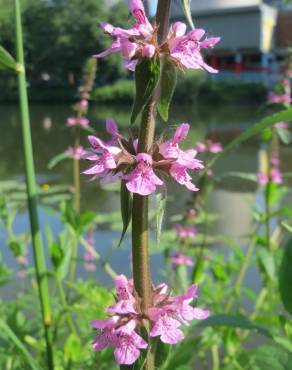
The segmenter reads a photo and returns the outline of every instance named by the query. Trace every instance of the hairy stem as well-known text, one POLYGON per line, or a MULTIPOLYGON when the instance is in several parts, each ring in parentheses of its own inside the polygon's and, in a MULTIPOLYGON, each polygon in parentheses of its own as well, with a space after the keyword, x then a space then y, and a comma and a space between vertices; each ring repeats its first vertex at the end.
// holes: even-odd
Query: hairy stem
MULTIPOLYGON (((75 211, 78 215, 80 212, 80 164, 78 159, 74 158, 73 161, 73 176, 74 196, 74 205, 75 211)), ((80 128, 76 126, 75 133, 74 147, 75 151, 76 151, 80 144, 80 128)))
MULTIPOLYGON (((133 274, 135 290, 141 299, 141 304, 142 310, 146 313, 148 309, 152 306, 152 281, 150 272, 148 244, 149 244, 148 229, 148 197, 134 194, 133 199, 132 222, 132 248, 133 274)), ((139 139, 138 152, 150 152, 153 144, 155 129, 156 106, 160 88, 157 86, 152 96, 142 112, 141 123, 139 134, 139 139)), ((158 26, 158 40, 161 45, 166 37, 168 32, 169 18, 169 13, 171 0, 159 0, 157 10, 156 22, 158 26)), ((155 366, 154 351, 151 350, 152 346, 150 344, 145 363, 145 370, 153 370, 155 366)), ((146 327, 147 333, 150 329, 146 327)))
POLYGON ((63 288, 61 280, 57 277, 56 278, 56 283, 59 294, 63 309, 66 313, 66 317, 69 328, 71 332, 71 333, 76 335, 76 330, 70 312, 68 312, 68 305, 66 300, 66 296, 63 288))
POLYGON ((46 272, 46 265, 41 233, 39 223, 37 205, 37 198, 38 194, 36 184, 34 164, 32 146, 30 124, 29 110, 26 83, 26 77, 24 63, 23 38, 22 33, 21 12, 19 0, 14 0, 15 10, 16 34, 16 40, 17 60, 21 67, 18 73, 18 84, 21 115, 23 141, 26 173, 27 191, 30 222, 35 267, 38 286, 39 295, 46 345, 48 370, 54 370, 53 353, 53 347, 51 333, 51 324, 52 322, 48 278, 46 272))

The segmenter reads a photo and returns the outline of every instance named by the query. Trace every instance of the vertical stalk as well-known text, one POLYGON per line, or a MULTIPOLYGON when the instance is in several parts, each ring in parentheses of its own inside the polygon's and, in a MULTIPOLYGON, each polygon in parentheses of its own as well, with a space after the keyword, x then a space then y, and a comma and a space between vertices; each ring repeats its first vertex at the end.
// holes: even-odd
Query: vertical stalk
MULTIPOLYGON (((152 283, 150 271, 148 246, 149 242, 148 231, 148 197, 134 194, 133 199, 132 224, 132 246, 133 276, 135 289, 142 301, 142 310, 146 313, 148 309, 152 306, 152 283)), ((149 152, 152 146, 155 132, 155 123, 157 99, 159 94, 159 87, 158 85, 142 113, 140 130, 139 135, 139 139, 138 152, 149 152)), ((161 45, 166 37, 168 32, 170 5, 172 0, 159 0, 157 9, 156 22, 158 26, 158 41, 161 45)), ((145 370, 153 370, 155 366, 154 355, 151 344, 148 352, 145 365, 145 370)))
POLYGON ((51 332, 51 321, 52 323, 48 283, 46 272, 46 266, 43 246, 41 233, 39 225, 37 206, 37 192, 32 147, 28 101, 26 86, 26 77, 24 63, 23 38, 22 34, 21 13, 20 4, 19 0, 14 0, 15 10, 16 42, 17 60, 21 67, 18 76, 18 82, 20 109, 21 113, 22 129, 25 162, 27 189, 30 223, 32 238, 33 253, 39 292, 39 296, 46 342, 48 369, 54 370, 53 359, 53 352, 51 332))
MULTIPOLYGON (((75 211, 78 215, 80 212, 80 164, 78 159, 74 158, 73 159, 73 176, 74 196, 74 205, 75 211)), ((77 126, 75 129, 74 148, 75 150, 76 151, 80 144, 80 127, 77 126)), ((79 119, 81 115, 82 114, 78 114, 79 119)))

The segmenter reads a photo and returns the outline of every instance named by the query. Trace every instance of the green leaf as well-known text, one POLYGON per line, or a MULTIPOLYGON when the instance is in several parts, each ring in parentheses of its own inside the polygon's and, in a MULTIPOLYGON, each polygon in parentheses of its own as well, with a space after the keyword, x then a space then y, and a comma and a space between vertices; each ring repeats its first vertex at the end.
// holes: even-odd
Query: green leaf
POLYGON ((1 46, 0 47, 0 69, 8 69, 16 71, 19 69, 18 66, 18 65, 14 58, 1 46))
POLYGON ((48 169, 52 169, 54 167, 60 162, 66 159, 71 159, 69 158, 73 159, 72 158, 68 153, 64 152, 62 153, 61 153, 53 157, 50 161, 48 165, 48 169))
POLYGON ((121 203, 121 213, 123 224, 123 228, 120 240, 118 246, 120 246, 123 241, 124 238, 128 228, 130 222, 132 217, 132 196, 131 192, 128 191, 125 180, 122 180, 121 183, 120 199, 121 203))
POLYGON ((206 167, 206 171, 212 167, 213 167, 217 160, 243 142, 260 133, 265 129, 272 126, 276 123, 280 121, 288 121, 292 120, 292 108, 290 108, 265 118, 259 122, 255 124, 250 128, 245 131, 227 145, 224 147, 223 151, 218 154, 210 161, 206 167))
POLYGON ((280 268, 279 275, 279 288, 282 301, 285 308, 291 315, 292 313, 292 291, 291 287, 292 285, 292 237, 287 244, 287 245, 284 251, 280 268))
POLYGON ((139 114, 143 109, 149 100, 157 84, 159 78, 160 70, 160 62, 158 58, 153 59, 145 58, 137 65, 135 72, 135 76, 136 94, 131 116, 131 124, 135 123, 136 119, 139 114))
POLYGON ((26 348, 20 340, 16 335, 4 321, 0 318, 0 325, 1 335, 4 335, 5 339, 10 339, 11 341, 15 346, 21 353, 32 370, 41 370, 41 369, 27 350, 26 348))
POLYGON ((157 108, 159 113, 161 117, 165 122, 168 121, 168 117, 169 107, 173 96, 177 81, 177 69, 175 65, 170 58, 165 57, 161 62, 161 78, 160 76, 161 90, 160 97, 157 108))
POLYGON ((254 330, 258 332, 258 333, 270 338, 273 338, 271 334, 270 334, 268 330, 261 326, 254 324, 245 318, 244 317, 227 315, 225 314, 219 314, 211 316, 205 320, 201 321, 196 325, 199 327, 216 327, 220 326, 227 327, 240 328, 250 330, 254 330))
POLYGON ((246 360, 241 364, 244 365, 244 369, 251 370, 290 370, 292 362, 292 355, 279 346, 271 345, 266 345, 258 348, 256 351, 248 353, 248 360, 249 366, 246 366, 246 360))
POLYGON ((233 177, 242 179, 258 183, 257 175, 252 173, 236 171, 231 171, 229 172, 224 173, 221 175, 215 177, 219 179, 227 177, 233 177))
POLYGON ((287 229, 291 234, 292 232, 292 226, 287 224, 288 223, 282 222, 282 226, 287 229))
POLYGON ((64 349, 64 357, 67 362, 71 360, 71 361, 75 362, 79 360, 80 358, 80 353, 82 349, 81 347, 81 343, 79 337, 74 334, 70 334, 66 341, 64 349))
POLYGON ((191 8, 191 4, 192 0, 180 0, 183 11, 188 22, 191 28, 194 29, 195 27, 192 19, 191 8))
POLYGON ((172 347, 171 345, 168 345, 164 343, 158 338, 159 339, 155 339, 155 344, 154 342, 155 350, 155 369, 163 369, 167 363, 168 358, 170 354, 172 347))
POLYGON ((291 142, 291 134, 289 130, 284 128, 276 128, 276 131, 279 136, 281 140, 284 144, 290 144, 291 142))
POLYGON ((260 248, 258 251, 258 255, 261 262, 267 274, 271 280, 274 280, 276 276, 275 262, 272 254, 265 248, 260 248))
POLYGON ((157 193, 156 198, 156 205, 157 209, 156 214, 156 235, 157 245, 159 246, 161 238, 161 233, 163 220, 165 211, 166 201, 166 197, 161 193, 157 193))

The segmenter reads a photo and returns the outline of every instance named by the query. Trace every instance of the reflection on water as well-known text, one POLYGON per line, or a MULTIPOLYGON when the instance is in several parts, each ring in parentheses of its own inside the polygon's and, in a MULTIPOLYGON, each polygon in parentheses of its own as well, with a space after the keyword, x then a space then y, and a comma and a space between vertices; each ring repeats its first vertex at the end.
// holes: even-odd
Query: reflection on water
MULTIPOLYGON (((64 161, 50 171, 47 167, 49 160, 55 155, 63 151, 72 144, 72 138, 70 132, 65 126, 66 118, 72 114, 71 107, 67 105, 32 105, 31 110, 32 132, 37 175, 39 183, 71 183, 72 170, 70 161, 64 161)), ((225 143, 255 122, 257 118, 254 109, 245 107, 241 109, 228 107, 219 109, 215 107, 203 107, 198 110, 196 106, 172 110, 170 117, 170 124, 159 123, 159 130, 172 131, 176 125, 182 122, 188 122, 193 126, 188 141, 189 145, 202 140, 207 134, 214 139, 225 143)), ((221 215, 220 220, 216 224, 214 232, 224 234, 238 242, 242 242, 242 236, 250 230, 252 219, 250 208, 250 204, 255 202, 256 185, 245 181, 228 178, 222 181, 213 192, 210 199, 211 210, 221 215)), ((19 122, 17 106, 13 105, 0 106, 0 179, 18 179, 23 182, 24 165, 22 150, 21 131, 19 122)), ((218 162, 215 169, 215 173, 221 173, 227 171, 243 171, 256 173, 258 165, 257 159, 259 147, 255 140, 242 146, 218 162)), ((89 182, 86 177, 82 181, 83 192, 82 199, 83 209, 101 212, 119 209, 119 197, 117 192, 109 192, 100 188, 96 182, 89 182)), ((104 122, 107 117, 113 117, 126 131, 129 125, 129 108, 123 106, 112 108, 108 107, 92 106, 89 112, 91 124, 101 136, 104 136, 104 122)), ((185 205, 192 195, 177 185, 170 185, 168 191, 170 195, 166 215, 170 216, 184 210, 185 205)), ((96 231, 97 250, 106 258, 110 249, 118 237, 117 233, 106 231, 96 231)), ((117 272, 124 272, 129 266, 129 254, 126 247, 115 250, 111 258, 111 263, 117 272)), ((292 172, 292 165, 291 160, 292 150, 291 145, 281 148, 282 164, 282 170, 292 172)), ((60 230, 61 226, 57 216, 51 216, 41 210, 41 222, 43 228, 47 222, 52 226, 55 234, 60 230)), ((15 231, 27 230, 28 226, 27 215, 23 214, 17 217, 15 231)), ((153 257, 155 280, 159 280, 159 266, 161 266, 161 256, 157 255, 153 257)), ((105 283, 109 283, 108 278, 100 271, 97 278, 105 283)), ((5 258, 9 259, 9 263, 14 264, 10 255, 5 251, 5 258)), ((83 142, 86 147, 86 137, 84 133, 83 142)), ((81 168, 87 165, 82 163, 81 168)))

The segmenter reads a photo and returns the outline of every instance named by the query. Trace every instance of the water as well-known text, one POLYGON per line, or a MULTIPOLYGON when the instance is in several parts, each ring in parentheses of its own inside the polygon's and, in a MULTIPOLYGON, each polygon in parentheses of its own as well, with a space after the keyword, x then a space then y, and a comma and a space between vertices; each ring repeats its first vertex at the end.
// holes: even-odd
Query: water
MULTIPOLYGON (((70 130, 65 127, 66 118, 72 114, 71 105, 50 104, 48 105, 31 105, 31 111, 32 133, 37 181, 41 184, 71 184, 72 178, 71 161, 65 161, 59 164, 50 171, 47 167, 48 163, 52 157, 64 151, 72 142, 70 130), (43 127, 51 124, 51 128, 43 127)), ((169 124, 159 123, 159 130, 173 132, 174 126, 182 122, 188 122, 193 126, 187 144, 191 145, 198 141, 203 140, 206 135, 211 138, 226 143, 241 131, 249 127, 260 118, 260 113, 253 107, 205 107, 187 106, 171 111, 169 124)), ((257 186, 249 182, 229 178, 220 182, 212 193, 210 200, 210 210, 221 215, 220 219, 214 227, 213 232, 223 234, 242 245, 242 236, 250 230, 252 219, 250 204, 260 201, 256 194, 257 186)), ((0 179, 24 182, 24 165, 21 132, 18 109, 16 105, 0 106, 0 179)), ((219 161, 214 170, 218 174, 228 171, 243 171, 255 173, 258 171, 258 161, 259 145, 256 140, 251 140, 219 161)), ((97 182, 88 182, 88 178, 82 178, 82 210, 89 210, 99 213, 119 210, 119 197, 118 192, 106 191, 98 186, 97 182)), ((97 250, 104 258, 108 258, 114 270, 120 273, 129 273, 129 243, 124 243, 124 247, 111 251, 119 237, 119 233, 108 230, 98 230, 95 234, 97 250)), ((104 133, 104 122, 107 117, 113 117, 123 128, 125 133, 129 124, 129 108, 121 106, 112 108, 105 106, 91 106, 89 113, 91 124, 103 137, 104 133)), ((185 210, 185 205, 191 196, 190 192, 179 186, 172 184, 168 188, 169 200, 167 205, 165 226, 169 226, 168 220, 170 216, 185 210)), ((55 235, 60 231, 62 227, 57 214, 47 213, 45 207, 40 207, 40 217, 42 228, 49 223, 55 235)), ((292 163, 290 159, 292 154, 292 146, 281 146, 282 167, 285 172, 292 172, 292 163)), ((15 232, 24 232, 28 230, 28 221, 27 212, 17 215, 14 227, 15 232)), ((158 254, 152 257, 152 266, 154 274, 154 280, 161 280, 160 269, 162 265, 162 256, 158 254)), ((17 266, 7 247, 3 252, 5 260, 12 266, 17 266)), ((102 271, 98 271, 96 278, 105 284, 110 284, 110 279, 102 271)), ((256 284, 252 275, 248 275, 247 279, 251 284, 256 284)), ((83 266, 79 266, 78 273, 84 274, 83 266)), ((5 235, 0 231, 0 240, 5 239, 5 235)), ((86 134, 82 140, 86 147, 86 134)), ((80 168, 85 168, 87 163, 82 163, 80 168)), ((291 182, 286 184, 291 187, 291 182)))

